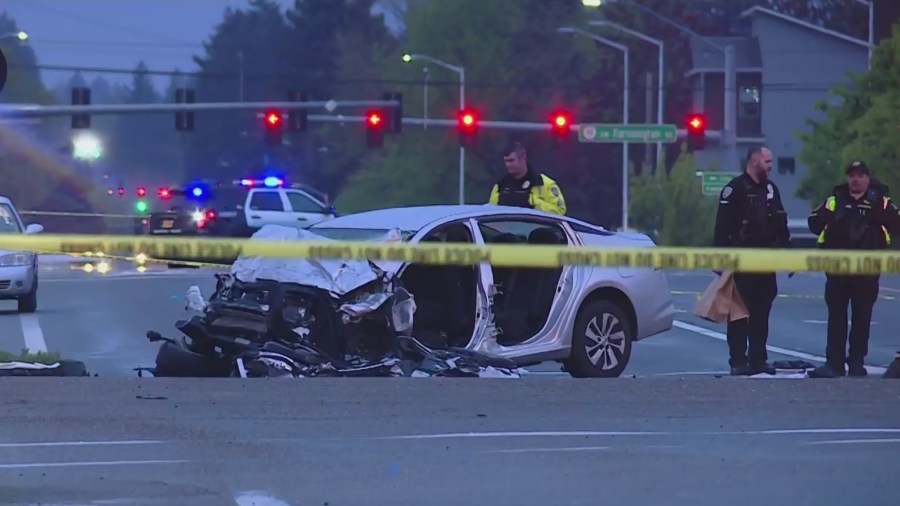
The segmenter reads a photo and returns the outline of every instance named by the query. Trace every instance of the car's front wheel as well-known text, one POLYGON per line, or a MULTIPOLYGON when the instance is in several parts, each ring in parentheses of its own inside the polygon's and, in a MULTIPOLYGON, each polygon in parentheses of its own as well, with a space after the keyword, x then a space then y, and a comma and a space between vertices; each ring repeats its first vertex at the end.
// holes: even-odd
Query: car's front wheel
POLYGON ((34 287, 29 293, 25 295, 20 297, 17 302, 18 304, 18 313, 32 313, 36 312, 37 306, 37 288, 36 283, 34 287))
POLYGON ((618 304, 612 301, 599 299, 589 301, 582 306, 576 319, 573 331, 571 354, 565 365, 567 370, 573 377, 584 378, 612 378, 621 376, 628 364, 631 353, 634 331, 627 317, 626 311, 618 304))

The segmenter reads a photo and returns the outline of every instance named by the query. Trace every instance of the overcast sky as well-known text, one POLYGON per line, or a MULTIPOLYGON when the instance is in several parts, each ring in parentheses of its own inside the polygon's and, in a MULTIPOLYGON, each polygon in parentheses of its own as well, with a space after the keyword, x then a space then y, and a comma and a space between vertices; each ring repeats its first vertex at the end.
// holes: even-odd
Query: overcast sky
MULTIPOLYGON (((202 53, 202 44, 221 20, 226 6, 239 7, 248 5, 248 0, 0 0, 0 7, 15 19, 21 29, 27 32, 40 64, 85 67, 122 68, 131 69, 142 59, 152 70, 172 70, 176 67, 184 71, 196 69, 191 56, 202 53)), ((43 71, 44 82, 50 87, 69 79, 71 73, 43 71)), ((131 78, 126 75, 106 75, 112 81, 128 82, 131 78)), ((158 78, 157 86, 166 86, 169 78, 158 78)), ((294 4, 292 0, 276 0, 284 7, 294 4)), ((97 74, 85 74, 89 81, 97 74)))

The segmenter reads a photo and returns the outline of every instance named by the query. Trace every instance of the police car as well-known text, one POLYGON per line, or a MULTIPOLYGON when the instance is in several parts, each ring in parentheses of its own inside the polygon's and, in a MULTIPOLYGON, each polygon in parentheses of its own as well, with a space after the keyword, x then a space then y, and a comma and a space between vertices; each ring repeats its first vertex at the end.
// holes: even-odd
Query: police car
POLYGON ((289 226, 306 227, 334 217, 335 213, 334 207, 329 204, 327 196, 308 186, 297 184, 286 184, 282 178, 272 176, 262 179, 243 179, 227 182, 204 180, 194 181, 180 188, 159 188, 158 197, 164 204, 165 211, 149 213, 147 234, 160 235, 236 237, 248 237, 264 225, 273 224, 289 226))

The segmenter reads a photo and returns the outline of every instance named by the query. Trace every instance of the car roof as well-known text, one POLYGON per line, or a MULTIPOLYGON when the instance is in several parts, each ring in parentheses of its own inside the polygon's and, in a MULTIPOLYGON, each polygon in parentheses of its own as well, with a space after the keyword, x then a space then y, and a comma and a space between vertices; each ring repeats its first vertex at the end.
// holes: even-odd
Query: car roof
POLYGON ((608 233, 611 232, 598 226, 572 218, 547 213, 527 208, 491 205, 432 205, 428 206, 412 206, 380 209, 345 215, 320 222, 310 227, 310 231, 317 228, 330 229, 361 229, 386 230, 397 228, 403 231, 416 232, 437 221, 448 219, 459 219, 497 215, 498 216, 514 214, 524 216, 547 217, 568 222, 608 233))
POLYGON ((7 204, 11 206, 12 207, 14 207, 12 200, 5 196, 0 196, 0 203, 7 204))

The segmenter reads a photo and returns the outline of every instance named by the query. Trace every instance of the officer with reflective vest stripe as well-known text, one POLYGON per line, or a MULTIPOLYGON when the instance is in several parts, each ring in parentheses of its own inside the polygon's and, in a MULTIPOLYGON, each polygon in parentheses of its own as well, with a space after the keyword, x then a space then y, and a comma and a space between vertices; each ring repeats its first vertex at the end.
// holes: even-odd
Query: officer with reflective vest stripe
MULTIPOLYGON (((870 178, 870 170, 863 161, 854 161, 846 170, 847 182, 834 188, 833 192, 808 218, 809 229, 819 236, 819 246, 824 249, 846 249, 875 250, 886 249, 890 244, 891 236, 900 233, 900 209, 890 200, 887 187, 870 178)), ((849 275, 827 274, 825 300, 828 310, 826 363, 810 373, 811 377, 865 376, 867 372, 863 364, 868 351, 872 312, 879 293, 879 275, 849 275), (847 351, 848 331, 848 304, 852 313, 849 334, 849 352, 847 351)))
MULTIPOLYGON (((790 234, 787 223, 787 218, 778 187, 769 177, 772 167, 773 154, 768 148, 757 146, 748 150, 744 172, 730 181, 721 192, 714 230, 714 246, 726 248, 787 248, 790 244, 790 234)), ((734 276, 734 283, 749 312, 749 318, 728 322, 726 330, 730 356, 731 375, 752 375, 760 373, 775 374, 775 369, 767 362, 768 319, 778 291, 776 273, 750 273, 736 272, 734 276)))
POLYGON ((517 142, 512 142, 506 148, 503 153, 507 174, 493 186, 489 201, 489 204, 531 208, 550 213, 561 215, 566 215, 566 203, 558 184, 551 178, 533 169, 527 162, 526 151, 523 145, 517 142))

